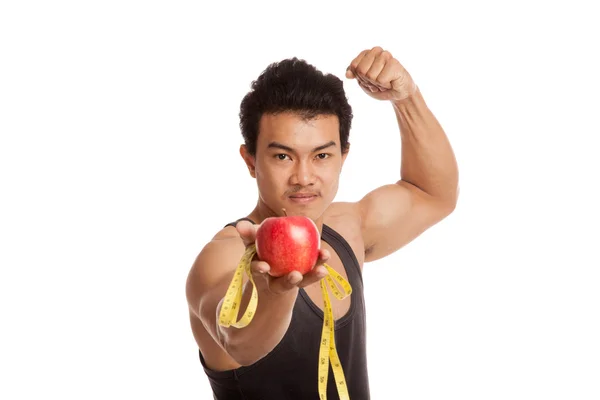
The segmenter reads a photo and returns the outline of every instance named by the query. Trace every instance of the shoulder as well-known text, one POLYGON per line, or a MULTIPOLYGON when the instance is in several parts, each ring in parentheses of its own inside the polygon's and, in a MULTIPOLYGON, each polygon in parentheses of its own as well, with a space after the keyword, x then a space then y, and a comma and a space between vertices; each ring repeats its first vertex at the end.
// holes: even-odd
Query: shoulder
POLYGON ((235 227, 233 226, 227 226, 215 233, 211 240, 204 245, 200 251, 191 269, 202 267, 202 261, 204 261, 208 258, 212 258, 214 256, 222 257, 237 249, 243 250, 243 243, 235 227))
POLYGON ((327 225, 335 229, 336 227, 344 229, 346 227, 356 228, 361 226, 361 215, 359 207, 357 203, 347 202, 333 202, 326 210, 323 215, 323 222, 327 225))
POLYGON ((338 233, 350 244, 361 265, 364 259, 365 247, 362 232, 362 220, 358 203, 348 202, 334 202, 328 207, 323 216, 323 223, 338 233))

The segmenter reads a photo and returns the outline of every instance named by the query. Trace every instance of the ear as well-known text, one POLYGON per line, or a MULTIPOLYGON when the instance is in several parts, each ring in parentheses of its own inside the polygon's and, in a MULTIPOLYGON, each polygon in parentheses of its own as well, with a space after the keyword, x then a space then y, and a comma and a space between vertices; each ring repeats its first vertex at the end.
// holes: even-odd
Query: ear
POLYGON ((256 178, 255 171, 255 163, 256 161, 254 156, 250 155, 245 144, 241 144, 239 151, 245 163, 246 164, 250 174, 253 178, 256 178))

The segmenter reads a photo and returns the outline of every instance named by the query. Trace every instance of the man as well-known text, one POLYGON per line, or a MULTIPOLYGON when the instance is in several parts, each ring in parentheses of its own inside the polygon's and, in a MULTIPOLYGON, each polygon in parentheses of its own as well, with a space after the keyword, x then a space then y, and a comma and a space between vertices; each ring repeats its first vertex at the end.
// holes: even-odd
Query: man
MULTIPOLYGON (((211 384, 215 399, 319 399, 317 372, 323 313, 323 299, 318 282, 328 273, 325 262, 352 284, 352 294, 342 300, 332 300, 336 345, 350 399, 361 400, 370 398, 365 349, 365 312, 363 299, 362 270, 364 264, 392 254, 451 213, 456 206, 458 194, 458 171, 453 151, 442 128, 428 107, 409 73, 388 51, 376 47, 360 52, 347 68, 346 77, 355 80, 371 98, 389 102, 397 118, 401 139, 401 168, 399 180, 373 190, 357 202, 334 202, 341 171, 349 150, 348 139, 353 111, 346 101, 342 81, 332 75, 325 75, 309 64, 295 58, 270 65, 253 84, 253 89, 241 102, 240 125, 244 139, 240 152, 252 177, 256 179, 259 193, 256 206, 245 218, 234 218, 202 249, 190 271, 186 286, 192 331, 199 348, 199 358, 211 384), (269 265, 255 258, 251 265, 259 301, 252 322, 242 329, 219 326, 218 319, 221 303, 237 266, 247 246, 253 243, 258 225, 267 217, 284 215, 303 215, 313 219, 322 236, 320 257, 312 271, 303 276, 297 271, 276 279, 269 274, 269 265)), ((336 378, 327 380, 327 399, 339 399, 336 378)), ((249 301, 252 284, 245 278, 241 313, 249 301)))

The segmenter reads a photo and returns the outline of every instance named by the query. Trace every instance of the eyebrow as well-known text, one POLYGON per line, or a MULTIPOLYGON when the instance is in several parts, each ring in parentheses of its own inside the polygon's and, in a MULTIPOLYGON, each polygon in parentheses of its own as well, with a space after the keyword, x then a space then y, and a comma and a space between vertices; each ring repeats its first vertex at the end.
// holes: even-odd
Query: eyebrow
MULTIPOLYGON (((294 153, 296 151, 295 150, 288 146, 282 144, 278 142, 273 142, 269 143, 268 148, 278 148, 290 152, 294 153)), ((333 141, 331 141, 327 143, 314 148, 311 152, 315 152, 323 150, 332 146, 336 146, 336 143, 333 141)))

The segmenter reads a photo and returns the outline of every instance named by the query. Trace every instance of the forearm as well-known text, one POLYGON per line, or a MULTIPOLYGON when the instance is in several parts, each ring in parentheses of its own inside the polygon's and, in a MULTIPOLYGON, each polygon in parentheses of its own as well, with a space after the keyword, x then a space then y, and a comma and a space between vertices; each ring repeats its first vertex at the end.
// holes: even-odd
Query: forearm
POLYGON ((397 102, 393 102, 393 105, 401 133, 401 180, 414 185, 430 195, 450 204, 456 204, 458 193, 458 166, 452 148, 446 135, 440 124, 427 106, 419 89, 407 99, 397 102))
MULTIPOLYGON (((257 307, 251 321, 246 327, 240 328, 219 326, 218 330, 221 341, 229 355, 242 365, 249 365, 257 361, 271 352, 284 336, 289 326, 298 291, 297 288, 281 294, 275 294, 265 291, 259 292, 257 307)), ((238 320, 245 311, 252 292, 252 284, 248 281, 245 285, 238 320)))

